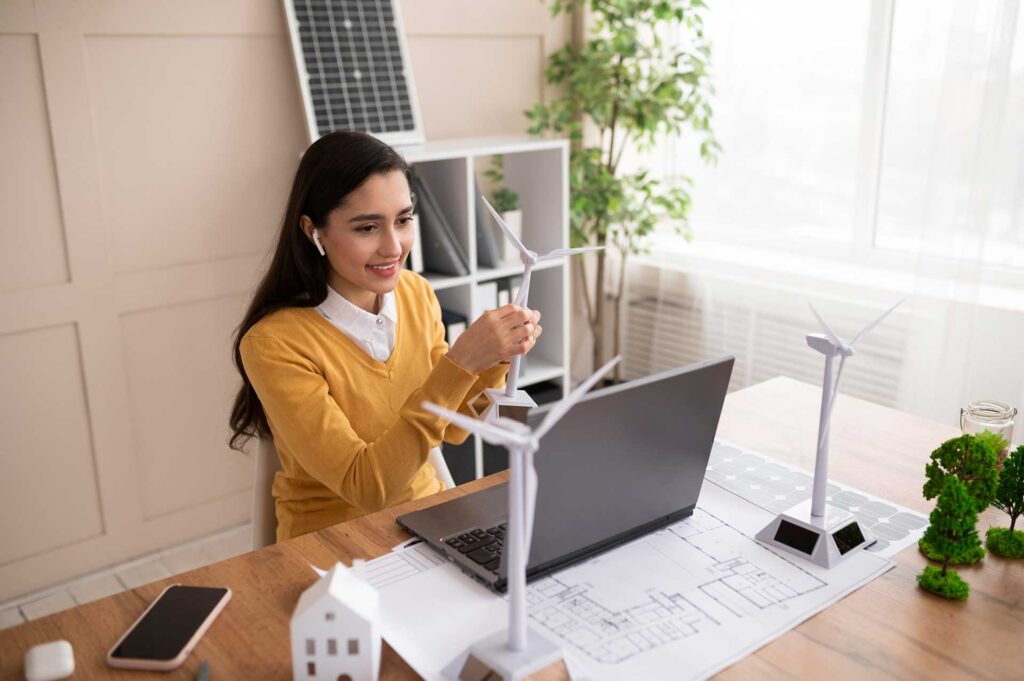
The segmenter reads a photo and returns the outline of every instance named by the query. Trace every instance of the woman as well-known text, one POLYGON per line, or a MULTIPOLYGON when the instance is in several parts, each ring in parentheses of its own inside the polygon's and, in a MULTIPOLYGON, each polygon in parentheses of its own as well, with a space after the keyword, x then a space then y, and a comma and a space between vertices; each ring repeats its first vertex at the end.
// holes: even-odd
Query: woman
POLYGON ((502 385, 510 357, 529 352, 542 332, 539 314, 510 305, 485 313, 461 334, 450 350, 445 343, 439 303, 426 280, 402 266, 413 244, 412 203, 405 162, 395 151, 372 136, 340 131, 321 138, 307 149, 297 170, 272 262, 240 326, 234 345, 235 362, 243 381, 231 414, 231 446, 238 449, 252 436, 272 437, 282 464, 273 484, 280 541, 444 489, 426 457, 442 440, 458 444, 469 434, 421 408, 424 400, 466 413, 466 401, 484 389, 502 385))

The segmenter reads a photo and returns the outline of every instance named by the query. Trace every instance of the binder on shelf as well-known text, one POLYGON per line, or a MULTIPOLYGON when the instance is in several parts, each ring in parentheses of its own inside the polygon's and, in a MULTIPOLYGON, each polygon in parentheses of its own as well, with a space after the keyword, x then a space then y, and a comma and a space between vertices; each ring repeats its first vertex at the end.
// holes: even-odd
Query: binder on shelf
POLYGON ((457 312, 442 308, 441 313, 441 317, 445 332, 445 340, 449 347, 453 345, 461 333, 465 331, 467 327, 467 320, 465 316, 457 312))
POLYGON ((429 187, 415 172, 411 171, 411 188, 417 198, 423 267, 427 271, 456 276, 464 276, 469 274, 468 259, 450 224, 429 187))
POLYGON ((496 233, 496 228, 483 203, 479 182, 474 177, 473 184, 475 213, 477 252, 477 260, 479 267, 496 268, 501 265, 504 252, 502 247, 504 236, 496 233))
POLYGON ((472 318, 475 320, 486 311, 497 308, 497 282, 490 281, 478 283, 473 293, 472 318))
POLYGON ((509 304, 512 300, 513 289, 512 288, 512 282, 510 278, 506 278, 497 281, 497 306, 500 307, 509 304))

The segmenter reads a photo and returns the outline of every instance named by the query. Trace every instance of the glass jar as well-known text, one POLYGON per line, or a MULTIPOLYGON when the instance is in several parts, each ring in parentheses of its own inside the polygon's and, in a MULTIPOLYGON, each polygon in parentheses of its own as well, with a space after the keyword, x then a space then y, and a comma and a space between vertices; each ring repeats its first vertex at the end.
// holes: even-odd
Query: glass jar
POLYGON ((1001 436, 1006 444, 1005 448, 997 454, 1000 464, 1008 455, 1013 433, 1014 419, 1018 410, 1005 403, 991 400, 979 400, 970 402, 966 409, 961 409, 960 423, 962 432, 966 434, 974 434, 984 431, 989 431, 1001 436))

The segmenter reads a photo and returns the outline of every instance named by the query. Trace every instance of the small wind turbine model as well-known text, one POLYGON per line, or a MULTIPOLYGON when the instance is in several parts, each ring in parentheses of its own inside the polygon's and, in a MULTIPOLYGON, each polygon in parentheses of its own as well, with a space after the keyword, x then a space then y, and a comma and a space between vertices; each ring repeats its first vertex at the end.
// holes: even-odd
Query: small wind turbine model
MULTIPOLYGON (((521 420, 525 420, 525 412, 537 405, 527 392, 517 389, 522 356, 517 355, 512 358, 504 389, 488 389, 483 392, 487 399, 487 405, 480 409, 471 407, 476 414, 489 421, 495 420, 503 409, 510 414, 518 413, 521 420)), ((597 250, 603 250, 603 246, 557 249, 541 255, 527 248, 511 229, 506 224, 485 198, 481 197, 492 216, 506 237, 519 252, 524 267, 521 284, 514 301, 515 305, 526 308, 528 303, 531 275, 534 266, 540 262, 597 250)), ((470 405, 474 404, 477 400, 470 400, 470 405)))
POLYGON ((904 301, 900 300, 860 331, 849 344, 845 343, 810 304, 811 310, 825 334, 812 333, 806 336, 807 345, 826 356, 825 361, 812 497, 779 515, 756 535, 756 539, 807 559, 829 569, 857 551, 873 544, 875 539, 866 529, 861 527, 853 513, 826 503, 826 492, 828 476, 828 453, 830 421, 838 393, 838 388, 846 359, 854 354, 856 344, 904 301), (833 362, 838 355, 841 360, 833 382, 833 362))
POLYGON ((459 679, 470 655, 506 681, 519 680, 562 659, 562 651, 557 645, 528 628, 526 596, 526 573, 531 544, 537 485, 534 455, 538 449, 540 440, 622 357, 616 357, 601 368, 579 386, 566 398, 554 404, 537 429, 532 432, 529 426, 505 417, 498 417, 492 421, 480 421, 428 402, 421 404, 425 409, 450 420, 452 424, 475 433, 489 443, 505 446, 509 450, 510 462, 508 531, 504 546, 509 602, 509 618, 508 629, 478 641, 456 658, 444 671, 450 679, 459 679))

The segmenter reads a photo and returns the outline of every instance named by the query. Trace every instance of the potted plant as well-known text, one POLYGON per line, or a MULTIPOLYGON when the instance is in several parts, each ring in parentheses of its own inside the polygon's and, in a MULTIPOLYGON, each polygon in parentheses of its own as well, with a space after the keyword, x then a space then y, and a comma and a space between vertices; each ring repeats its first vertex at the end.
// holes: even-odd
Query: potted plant
POLYGON ((548 58, 546 80, 562 93, 548 102, 535 104, 528 113, 531 134, 553 133, 570 138, 570 221, 572 246, 597 245, 609 247, 593 256, 596 266, 595 277, 588 276, 586 259, 576 258, 589 331, 593 339, 593 366, 604 364, 606 286, 613 292, 612 318, 612 355, 619 354, 621 307, 627 256, 645 252, 645 238, 659 223, 667 221, 678 234, 691 238, 687 217, 691 202, 688 178, 665 183, 643 169, 628 169, 622 160, 630 151, 647 151, 667 135, 679 135, 688 128, 698 137, 700 157, 707 163, 715 160, 721 148, 711 130, 712 110, 709 99, 713 91, 708 73, 712 47, 704 34, 701 0, 553 0, 551 14, 572 13, 587 19, 591 27, 586 38, 561 48, 548 58), (606 258, 612 250, 620 260, 611 281, 606 281, 606 258))
MULTIPOLYGON (((522 235, 522 212, 519 205, 519 197, 517 193, 504 185, 503 156, 495 154, 491 158, 491 166, 484 174, 487 179, 491 181, 493 188, 491 195, 491 203, 494 208, 501 216, 507 226, 521 239, 522 235)), ((518 254, 508 240, 503 237, 497 242, 502 244, 502 261, 518 259, 518 254)))

